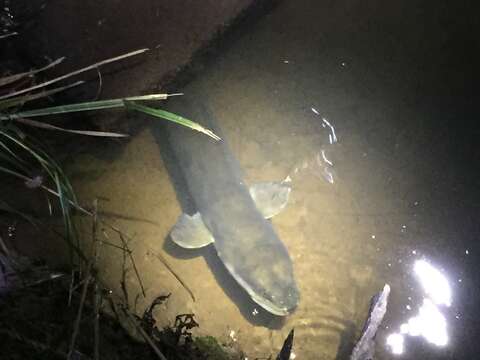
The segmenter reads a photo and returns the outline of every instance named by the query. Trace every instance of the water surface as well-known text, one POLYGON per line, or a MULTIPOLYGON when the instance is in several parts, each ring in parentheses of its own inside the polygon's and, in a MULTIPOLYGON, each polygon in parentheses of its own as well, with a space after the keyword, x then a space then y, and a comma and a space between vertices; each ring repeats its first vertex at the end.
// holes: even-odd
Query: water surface
MULTIPOLYGON (((479 131, 471 125, 478 113, 473 109, 474 59, 453 54, 470 48, 463 43, 474 24, 470 17, 458 19, 446 7, 408 2, 395 3, 349 1, 323 2, 304 0, 282 2, 258 24, 242 31, 182 90, 187 96, 201 97, 211 110, 242 167, 247 183, 291 179, 293 189, 288 207, 272 220, 277 233, 289 250, 301 294, 300 305, 293 315, 281 320, 267 316, 253 304, 223 268, 212 248, 189 253, 168 243, 167 236, 182 209, 173 182, 167 151, 157 135, 162 131, 154 121, 121 151, 111 148, 116 158, 113 163, 98 155, 85 155, 70 169, 82 199, 101 198, 100 207, 108 213, 134 217, 114 221, 134 237, 130 244, 148 296, 137 301, 140 309, 158 294, 173 293, 165 310, 157 315, 162 323, 171 323, 176 313, 194 312, 200 325, 199 332, 214 335, 227 342, 237 342, 252 358, 265 357, 278 350, 291 328, 295 328, 294 352, 299 359, 345 359, 362 329, 371 297, 387 283, 392 287, 388 312, 377 338, 378 359, 394 358, 386 344, 386 337, 417 312, 426 295, 412 271, 416 260, 426 259, 448 277, 453 294, 451 307, 438 307, 447 320, 448 344, 440 348, 419 337, 405 337, 405 358, 459 358, 473 348, 467 335, 476 323, 470 309, 478 295, 473 268, 479 229, 473 215, 479 204, 475 188, 478 151, 473 145, 479 131), (193 292, 195 301, 155 255, 163 256, 193 292)), ((121 272, 121 253, 107 246, 101 251, 106 280, 116 288, 121 272)), ((127 273, 127 284, 132 293, 140 291, 133 271, 127 273)), ((456 9, 466 15, 468 10, 456 9)))

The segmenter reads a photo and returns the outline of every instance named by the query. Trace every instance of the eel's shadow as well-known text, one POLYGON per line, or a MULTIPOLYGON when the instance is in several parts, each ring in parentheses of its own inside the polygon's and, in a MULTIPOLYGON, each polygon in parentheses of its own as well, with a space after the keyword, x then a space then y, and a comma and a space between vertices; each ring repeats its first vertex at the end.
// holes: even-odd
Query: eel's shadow
MULTIPOLYGON (((246 319, 254 325, 263 326, 272 329, 279 329, 283 326, 284 318, 270 314, 253 301, 247 293, 236 281, 230 274, 216 253, 214 246, 210 245, 201 249, 184 249, 178 246, 167 236, 164 242, 164 250, 171 255, 183 259, 187 259, 203 255, 215 278, 226 294, 236 305, 246 319)), ((172 125, 156 124, 152 129, 152 133, 160 149, 161 155, 176 193, 179 202, 184 213, 191 214, 196 212, 195 206, 180 168, 176 163, 174 155, 168 140, 168 136, 165 127, 172 125)))
POLYGON ((341 333, 340 338, 340 342, 337 349, 337 354, 334 360, 348 360, 353 349, 355 345, 356 337, 356 327, 353 321, 348 321, 344 323, 345 329, 341 333))

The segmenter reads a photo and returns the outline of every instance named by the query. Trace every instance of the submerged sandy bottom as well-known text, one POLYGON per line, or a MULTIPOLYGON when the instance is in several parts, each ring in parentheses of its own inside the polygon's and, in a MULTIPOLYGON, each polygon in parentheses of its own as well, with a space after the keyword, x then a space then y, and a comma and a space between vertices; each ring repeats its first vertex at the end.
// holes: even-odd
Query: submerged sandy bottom
MULTIPOLYGON (((373 176, 372 161, 368 155, 360 154, 352 148, 363 145, 343 141, 330 145, 328 138, 329 131, 321 126, 322 120, 308 108, 280 110, 276 98, 268 94, 261 96, 261 89, 247 98, 241 96, 242 88, 235 79, 224 79, 222 84, 229 92, 215 91, 209 95, 210 106, 244 171, 247 184, 259 181, 281 181, 290 175, 293 189, 288 207, 272 220, 277 233, 289 250, 301 294, 300 305, 293 315, 283 319, 269 317, 253 304, 221 265, 213 248, 195 251, 182 250, 168 242, 167 235, 182 211, 161 154, 160 148, 150 129, 146 129, 129 142, 113 163, 85 154, 69 170, 80 196, 86 203, 96 197, 100 199, 99 208, 113 222, 131 236, 130 246, 147 295, 141 297, 140 287, 130 262, 126 262, 128 287, 132 306, 136 299, 139 313, 158 295, 172 293, 164 310, 157 313, 160 324, 173 324, 175 314, 193 312, 200 325, 197 333, 213 335, 227 342, 235 341, 253 358, 266 356, 277 351, 290 330, 295 327, 295 353, 301 358, 334 358, 338 352, 348 352, 367 314, 369 299, 382 288, 391 261, 385 253, 390 245, 384 234, 398 232, 401 227, 401 216, 385 218, 384 214, 396 214, 398 210, 391 198, 382 195, 382 189, 375 187, 375 196, 370 198, 372 187, 364 184, 379 180, 378 172, 373 176), (338 165, 331 169, 333 184, 325 180, 321 149, 326 149, 331 161, 338 165), (159 259, 158 255, 165 259, 193 293, 195 301, 159 259)), ((123 262, 123 252, 110 246, 102 246, 100 266, 105 282, 119 293, 123 262)), ((107 232, 109 242, 121 244, 114 234, 107 232)), ((208 86, 212 78, 208 76, 200 81, 201 87, 208 86)), ((188 91, 197 91, 194 84, 188 91)))
MULTIPOLYGON (((385 56, 392 49, 390 34, 367 27, 359 5, 332 5, 323 13, 309 11, 312 2, 303 1, 295 4, 284 2, 242 38, 238 39, 189 86, 183 90, 190 96, 201 96, 212 111, 244 172, 248 184, 258 181, 281 181, 290 175, 293 189, 288 207, 272 220, 277 233, 289 250, 301 295, 301 301, 295 313, 283 319, 268 317, 253 304, 221 265, 212 247, 196 251, 181 250, 168 242, 167 236, 182 210, 161 153, 162 148, 153 134, 154 122, 123 147, 113 145, 100 154, 94 150, 81 156, 67 169, 84 204, 99 198, 99 208, 107 218, 132 237, 129 242, 146 294, 144 298, 130 261, 126 261, 126 276, 130 302, 140 314, 155 296, 171 293, 170 299, 156 314, 160 324, 172 324, 177 313, 193 312, 200 325, 196 333, 213 335, 226 342, 239 344, 251 358, 268 356, 278 350, 290 330, 295 327, 294 353, 301 359, 322 359, 345 358, 362 328, 371 298, 387 282, 392 286, 391 307, 378 337, 379 358, 386 358, 385 337, 392 328, 398 328, 411 292, 411 264, 423 254, 445 260, 441 249, 448 249, 450 226, 444 221, 449 215, 440 211, 450 200, 441 197, 431 181, 443 173, 427 147, 433 143, 427 127, 433 116, 425 103, 417 102, 413 89, 418 89, 413 68, 407 55, 385 56), (159 259, 159 254, 191 290, 195 300, 159 259), (334 126, 338 142, 330 145, 331 132, 322 117, 334 126), (321 150, 334 165, 328 167, 321 150), (370 38, 378 47, 361 41, 370 38), (325 174, 325 166, 332 177, 333 184, 325 174), (338 23, 333 15, 346 20, 338 23)), ((100 269, 106 284, 119 294, 123 263, 123 252, 105 244, 101 250, 100 269)), ((106 229, 109 242, 119 244, 119 239, 106 229)), ((420 41, 412 46, 422 49, 424 45, 420 41)), ((397 15, 384 9, 387 17, 397 15)), ((376 24, 381 30, 383 16, 376 24)), ((400 47, 408 48, 406 40, 400 47)))
MULTIPOLYGON (((141 133, 126 147, 121 157, 113 164, 106 164, 90 158, 78 162, 74 168, 81 168, 82 179, 90 178, 89 168, 96 172, 103 169, 95 181, 83 181, 78 187, 82 199, 97 197, 109 200, 99 202, 101 211, 132 217, 138 220, 111 220, 133 238, 128 245, 133 252, 136 264, 147 293, 147 298, 140 297, 138 309, 142 310, 156 296, 172 292, 165 312, 158 315, 167 323, 172 323, 177 313, 193 312, 200 325, 199 333, 209 334, 228 340, 231 334, 251 356, 265 356, 279 348, 291 328, 296 327, 296 354, 301 355, 325 354, 328 359, 335 355, 344 332, 350 332, 363 320, 369 299, 382 284, 374 279, 374 266, 365 255, 376 253, 376 241, 371 241, 367 232, 363 233, 364 243, 358 242, 358 229, 354 212, 341 216, 337 215, 341 208, 352 208, 347 198, 341 206, 336 187, 315 175, 309 168, 316 166, 314 162, 301 159, 306 154, 297 154, 301 161, 297 164, 284 164, 276 153, 287 152, 294 147, 295 137, 289 137, 279 144, 269 144, 275 150, 272 154, 260 139, 256 141, 237 134, 247 129, 238 130, 226 131, 226 137, 239 141, 234 147, 249 183, 261 180, 282 180, 296 167, 302 168, 293 178, 293 189, 288 207, 273 220, 274 227, 290 252, 301 293, 301 302, 296 312, 282 323, 275 319, 252 314, 255 308, 221 266, 212 248, 196 251, 181 250, 168 243, 167 234, 182 212, 156 143, 148 130, 141 133), (195 301, 155 255, 160 254, 193 292, 195 301)), ((104 245, 101 250, 101 270, 106 283, 118 291, 122 267, 122 251, 104 245)), ((133 299, 140 292, 140 288, 131 265, 127 260, 129 290, 133 299)), ((110 241, 121 244, 114 234, 109 234, 110 241)), ((273 126, 268 132, 273 137, 278 137, 273 126)), ((312 151, 315 142, 312 135, 312 151)))

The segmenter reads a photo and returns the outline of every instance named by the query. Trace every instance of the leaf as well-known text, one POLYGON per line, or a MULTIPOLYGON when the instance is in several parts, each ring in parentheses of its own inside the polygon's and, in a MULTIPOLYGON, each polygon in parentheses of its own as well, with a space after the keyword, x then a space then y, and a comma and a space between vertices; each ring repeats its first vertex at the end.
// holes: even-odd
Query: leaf
POLYGON ((15 121, 31 126, 45 129, 49 130, 53 130, 71 133, 90 136, 105 137, 116 137, 114 138, 123 137, 127 137, 130 135, 126 134, 116 133, 110 132, 90 131, 67 129, 56 126, 46 123, 36 121, 29 119, 19 118, 15 121))
POLYGON ((126 108, 145 113, 152 116, 165 119, 174 122, 205 134, 210 137, 218 141, 222 139, 212 131, 195 122, 173 113, 164 110, 158 109, 153 108, 138 104, 134 102, 130 101, 125 101, 126 108))
POLYGON ((125 107, 125 101, 163 100, 171 96, 181 95, 179 94, 149 94, 149 95, 121 98, 95 101, 72 104, 56 106, 20 112, 12 114, 0 114, 0 121, 11 120, 21 118, 43 116, 76 112, 98 110, 121 107, 125 107))

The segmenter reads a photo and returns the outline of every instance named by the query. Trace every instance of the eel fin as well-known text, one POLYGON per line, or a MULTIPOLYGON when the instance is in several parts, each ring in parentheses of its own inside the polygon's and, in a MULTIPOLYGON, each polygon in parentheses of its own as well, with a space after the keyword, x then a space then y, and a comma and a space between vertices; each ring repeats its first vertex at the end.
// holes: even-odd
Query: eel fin
POLYGON ((172 230, 170 236, 173 242, 183 248, 192 249, 200 248, 214 242, 214 238, 203 222, 201 215, 197 211, 193 216, 183 213, 179 218, 172 230))
POLYGON ((290 186, 284 182, 261 182, 252 185, 249 190, 250 194, 258 209, 265 219, 269 219, 282 211, 287 204, 291 190, 290 186))

